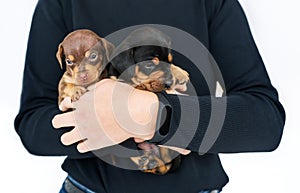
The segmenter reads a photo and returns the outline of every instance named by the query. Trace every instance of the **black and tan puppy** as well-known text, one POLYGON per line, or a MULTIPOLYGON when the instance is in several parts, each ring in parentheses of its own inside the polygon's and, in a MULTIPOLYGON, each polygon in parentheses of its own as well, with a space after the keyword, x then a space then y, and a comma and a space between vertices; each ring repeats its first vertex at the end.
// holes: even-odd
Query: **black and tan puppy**
MULTIPOLYGON (((173 64, 172 63, 171 42, 168 36, 155 28, 149 27, 142 27, 132 32, 116 49, 112 57, 111 63, 113 68, 110 72, 116 76, 117 80, 125 82, 139 89, 154 92, 159 92, 170 89, 173 90, 186 91, 186 85, 189 80, 189 76, 187 72, 173 64)), ((180 165, 180 155, 176 152, 167 148, 159 147, 153 144, 146 142, 143 143, 139 144, 139 146, 144 152, 142 156, 135 157, 131 157, 131 160, 138 165, 139 169, 145 172, 157 174, 164 174, 180 165)))
POLYGON ((114 48, 112 44, 103 38, 100 38, 97 34, 90 30, 83 29, 72 32, 66 36, 62 43, 60 43, 56 56, 62 69, 64 64, 66 66, 66 70, 61 79, 58 86, 59 94, 58 100, 59 106, 65 97, 70 97, 72 101, 76 101, 87 91, 87 87, 91 85, 108 76, 106 67, 110 56, 114 48))
POLYGON ((139 89, 146 90, 153 92, 160 92, 167 89, 175 89, 182 92, 186 91, 186 85, 189 80, 189 76, 186 71, 172 64, 173 57, 171 51, 171 43, 170 38, 160 31, 151 27, 142 27, 132 32, 116 49, 112 57, 112 64, 114 72, 119 80, 123 81, 132 85, 139 89))

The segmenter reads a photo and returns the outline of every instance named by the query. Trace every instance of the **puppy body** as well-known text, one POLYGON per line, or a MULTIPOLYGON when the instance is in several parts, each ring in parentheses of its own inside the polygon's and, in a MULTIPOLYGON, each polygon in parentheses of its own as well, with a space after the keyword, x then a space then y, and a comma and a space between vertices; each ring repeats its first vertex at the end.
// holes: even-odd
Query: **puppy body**
POLYGON ((108 59, 114 48, 112 44, 103 38, 100 38, 97 34, 90 30, 77 30, 67 35, 63 41, 59 46, 56 56, 62 69, 65 63, 66 67, 66 70, 61 79, 58 86, 59 94, 58 101, 59 105, 65 97, 71 97, 71 101, 76 101, 87 91, 87 87, 91 85, 108 76, 106 66, 108 62, 108 59))
MULTIPOLYGON (((113 72, 114 77, 118 77, 118 80, 128 83, 138 89, 151 91, 152 92, 160 92, 164 90, 177 90, 183 93, 187 89, 186 85, 189 80, 189 74, 184 70, 179 67, 172 64, 171 43, 170 38, 157 29, 149 27, 143 27, 132 32, 116 49, 111 61, 113 69, 109 72, 113 72)), ((155 145, 145 142, 138 145, 144 152, 143 156, 131 157, 131 160, 138 165, 139 169, 145 172, 162 175, 179 166, 180 162, 180 156, 177 152, 164 147, 159 147, 155 145)))

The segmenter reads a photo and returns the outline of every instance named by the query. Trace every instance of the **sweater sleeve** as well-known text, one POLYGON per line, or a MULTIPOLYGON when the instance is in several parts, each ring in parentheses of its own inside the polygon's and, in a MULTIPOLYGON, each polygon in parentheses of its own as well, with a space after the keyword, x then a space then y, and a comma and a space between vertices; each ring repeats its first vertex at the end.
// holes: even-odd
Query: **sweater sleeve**
MULTIPOLYGON (((209 11, 211 16, 208 20, 209 46, 209 50, 217 63, 224 81, 225 96, 218 98, 207 95, 203 96, 181 96, 162 94, 158 94, 160 101, 168 101, 163 103, 167 108, 170 119, 168 119, 169 124, 162 124, 160 130, 167 134, 157 143, 161 144, 186 148, 198 153, 225 153, 248 152, 271 151, 277 148, 280 142, 283 130, 285 119, 285 113, 283 108, 278 99, 278 95, 276 89, 272 86, 260 55, 258 51, 250 31, 247 20, 241 7, 237 0, 230 0, 214 1, 208 1, 215 6, 209 11), (218 122, 222 122, 220 128, 213 128, 218 122), (222 117, 224 112, 221 112, 225 106, 224 123, 222 117), (211 113, 213 109, 216 113, 211 113), (212 128, 208 128, 209 124, 212 128)), ((189 71, 192 85, 197 85, 199 75, 194 71, 189 71)))
POLYGON ((52 128, 51 120, 55 115, 60 113, 57 103, 58 99, 58 83, 63 73, 55 57, 58 46, 60 42, 68 32, 63 13, 64 13, 62 3, 57 0, 40 0, 36 7, 33 18, 28 43, 23 80, 23 85, 21 99, 20 109, 15 121, 15 128, 25 147, 30 153, 38 155, 70 156, 79 158, 93 156, 90 154, 81 154, 76 150, 76 145, 65 147, 60 141, 60 136, 71 128, 57 129, 52 128))

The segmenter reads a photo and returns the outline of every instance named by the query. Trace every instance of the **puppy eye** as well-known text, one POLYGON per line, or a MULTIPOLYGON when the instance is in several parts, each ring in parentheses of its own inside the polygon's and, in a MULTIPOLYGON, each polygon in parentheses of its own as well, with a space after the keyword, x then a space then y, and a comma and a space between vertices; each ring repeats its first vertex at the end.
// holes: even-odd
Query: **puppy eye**
POLYGON ((90 60, 94 60, 97 59, 97 54, 96 53, 92 53, 89 57, 90 60))
POLYGON ((74 64, 73 63, 70 59, 66 59, 66 64, 70 66, 74 64))

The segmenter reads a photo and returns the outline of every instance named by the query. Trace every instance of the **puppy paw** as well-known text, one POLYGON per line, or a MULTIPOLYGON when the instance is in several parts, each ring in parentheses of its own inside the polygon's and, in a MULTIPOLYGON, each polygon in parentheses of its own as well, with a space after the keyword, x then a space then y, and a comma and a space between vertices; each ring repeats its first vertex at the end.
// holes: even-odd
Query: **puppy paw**
POLYGON ((140 170, 146 173, 150 173, 160 175, 166 174, 170 169, 172 164, 170 163, 171 159, 169 156, 168 151, 166 148, 161 148, 153 144, 145 142, 138 144, 139 148, 143 150, 143 154, 140 156, 135 157, 131 157, 131 160, 137 165, 140 170))
POLYGON ((165 164, 163 160, 153 152, 144 152, 144 153, 142 156, 134 157, 129 158, 138 166, 138 169, 142 171, 142 172, 156 174, 160 175, 164 174, 168 172, 171 166, 170 164, 165 164))
POLYGON ((177 83, 182 84, 187 83, 189 80, 189 73, 188 75, 187 71, 184 70, 179 67, 172 64, 171 66, 171 70, 177 82, 177 83))
POLYGON ((159 80, 155 80, 157 81, 152 81, 150 84, 150 91, 155 92, 160 92, 165 89, 165 86, 163 82, 159 80))
POLYGON ((86 92, 87 92, 87 89, 83 87, 77 86, 73 88, 72 91, 71 98, 72 102, 79 100, 80 97, 86 92))

